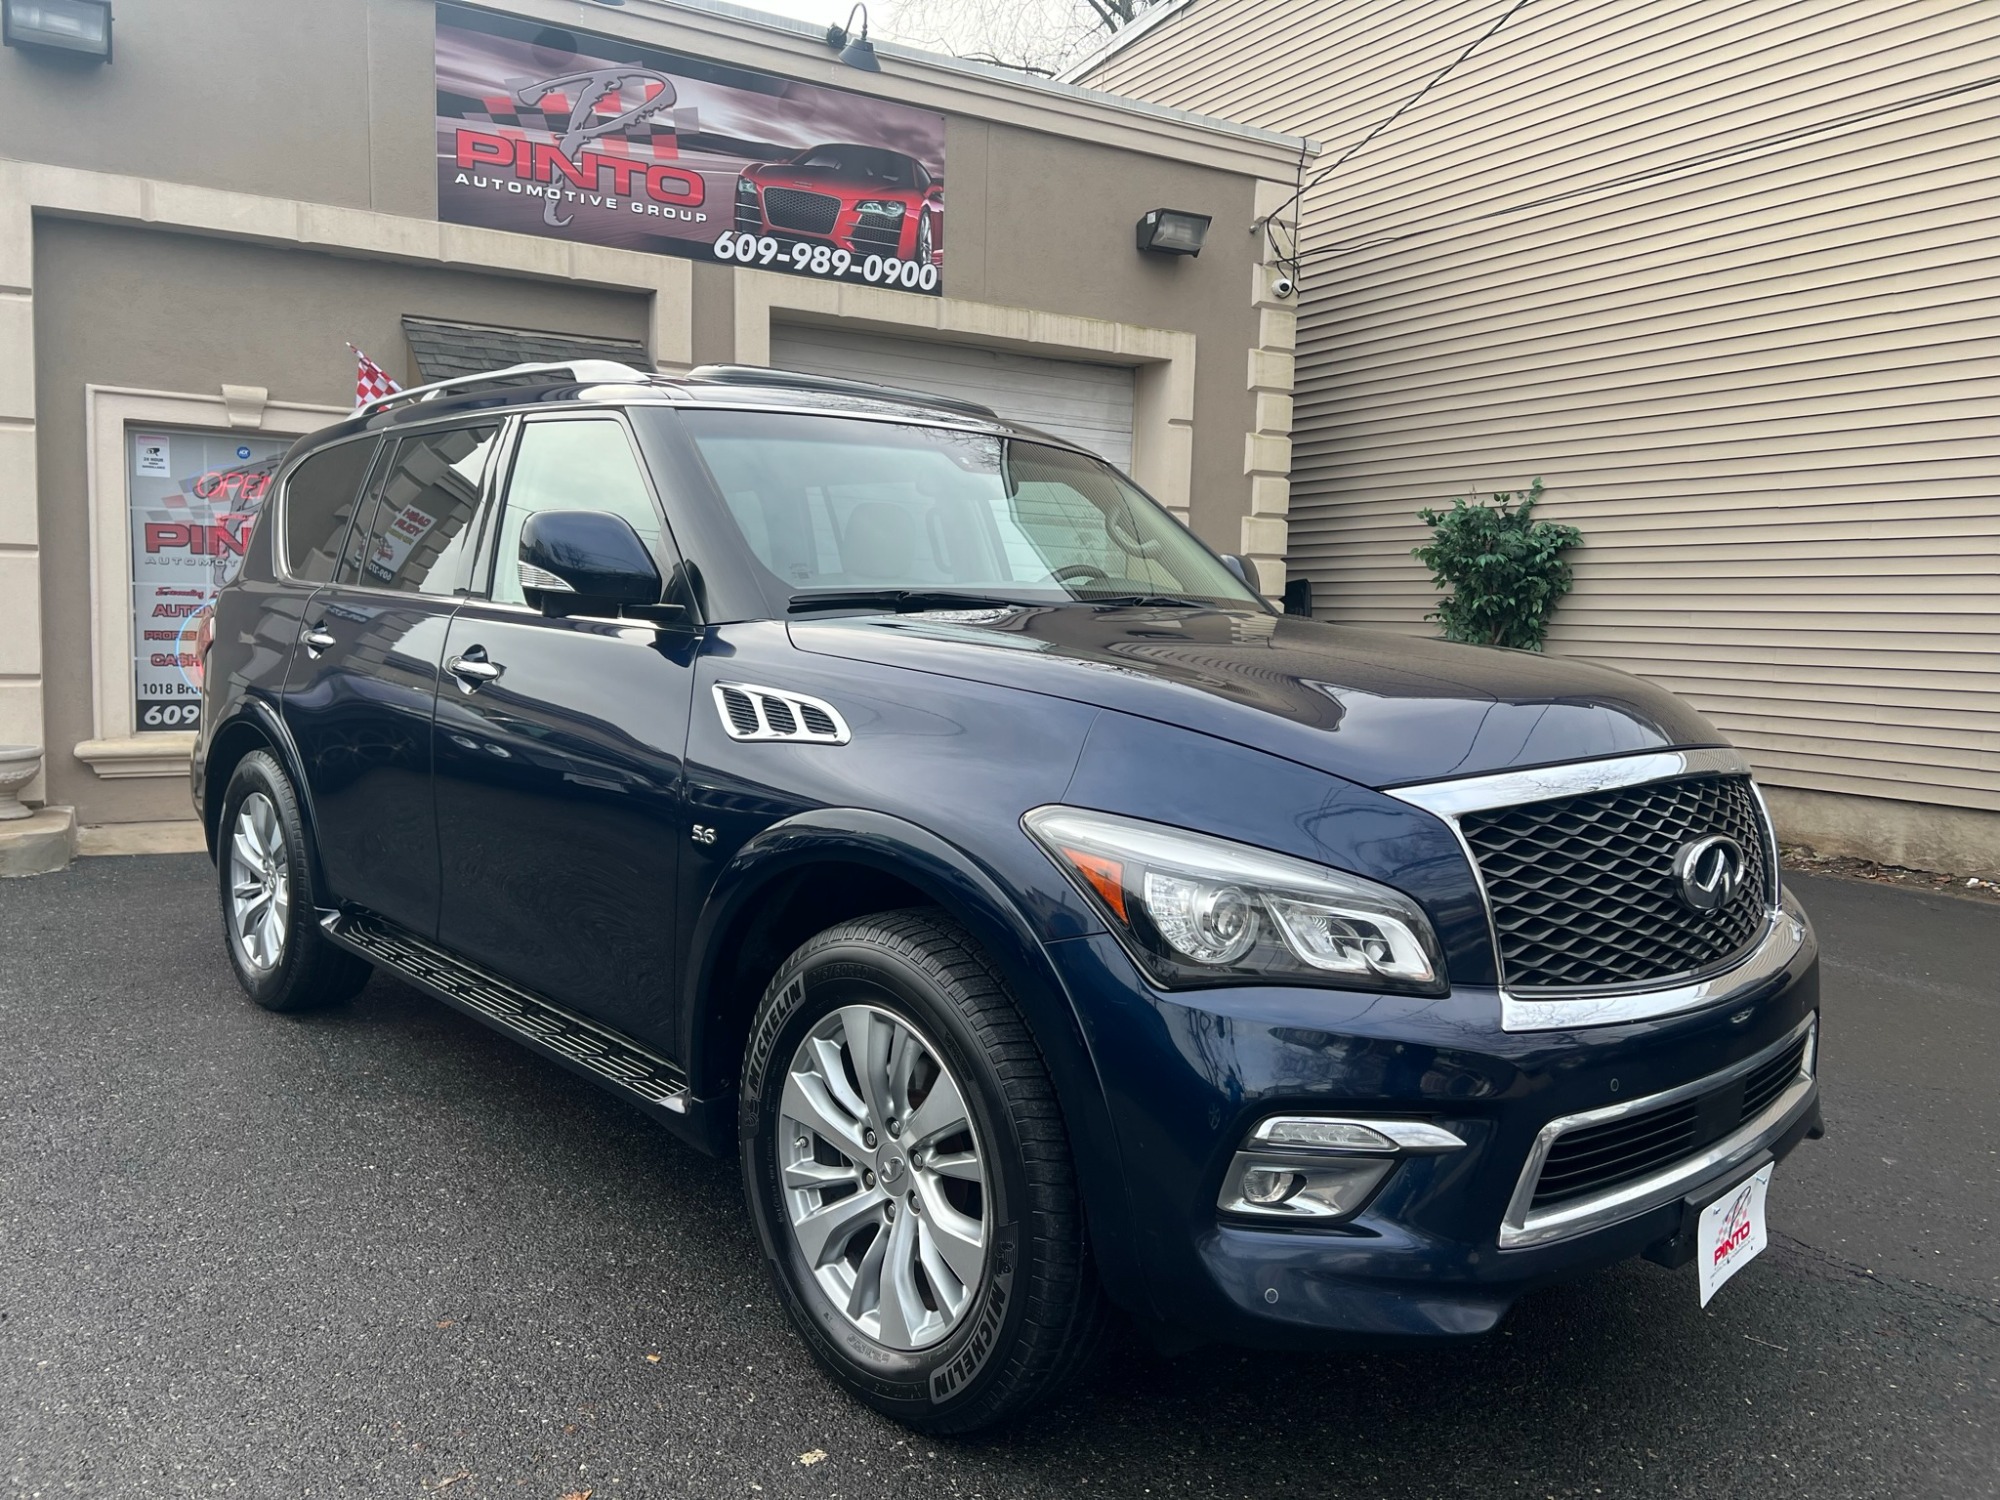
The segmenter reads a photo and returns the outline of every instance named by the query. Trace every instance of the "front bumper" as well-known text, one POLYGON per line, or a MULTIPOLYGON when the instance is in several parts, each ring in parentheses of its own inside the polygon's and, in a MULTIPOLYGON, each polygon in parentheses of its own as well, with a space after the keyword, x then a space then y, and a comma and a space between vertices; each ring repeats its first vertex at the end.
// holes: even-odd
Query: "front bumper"
POLYGON ((1111 936, 1072 939, 1049 948, 1084 1023, 1113 1112, 1143 1287, 1111 1289, 1133 1312, 1198 1336, 1257 1346, 1313 1346, 1361 1339, 1463 1337, 1488 1332, 1526 1290, 1666 1246, 1681 1236, 1689 1199, 1716 1195, 1759 1160, 1783 1156, 1818 1125, 1818 1089, 1809 1061, 1741 1121, 1656 1172, 1604 1194, 1536 1207, 1533 1192, 1539 1165, 1557 1136, 1747 1078, 1816 1031, 1817 949, 1801 912, 1798 941, 1785 961, 1750 967, 1702 1009, 1622 1024, 1523 1033, 1504 1030, 1496 991, 1464 988, 1438 1000, 1275 986, 1162 993, 1147 986, 1111 936), (1258 1221, 1217 1212, 1217 1194, 1241 1144, 1260 1121, 1278 1112, 1424 1120, 1462 1137, 1466 1149, 1405 1157, 1358 1215, 1334 1225, 1258 1221))

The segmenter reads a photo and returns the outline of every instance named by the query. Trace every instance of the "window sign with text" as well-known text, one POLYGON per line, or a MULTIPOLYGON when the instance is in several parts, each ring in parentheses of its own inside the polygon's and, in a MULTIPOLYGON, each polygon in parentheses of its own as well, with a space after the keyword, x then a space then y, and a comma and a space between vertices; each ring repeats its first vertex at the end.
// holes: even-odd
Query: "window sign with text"
POLYGON ((436 31, 437 147, 441 220, 929 294, 943 291, 944 117, 894 102, 440 0, 436 31))
POLYGON ((251 528, 290 440, 134 428, 127 431, 128 487, 133 573, 134 728, 139 733, 193 730, 199 724, 201 672, 195 636, 219 588, 238 571, 251 528))

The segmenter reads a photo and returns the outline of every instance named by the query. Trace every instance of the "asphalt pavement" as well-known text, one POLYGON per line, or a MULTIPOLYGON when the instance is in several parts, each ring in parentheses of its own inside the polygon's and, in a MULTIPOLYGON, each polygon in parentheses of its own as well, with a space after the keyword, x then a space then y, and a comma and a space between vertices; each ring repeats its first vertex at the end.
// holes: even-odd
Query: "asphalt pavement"
POLYGON ((1700 1311, 1693 1273, 1637 1263, 1526 1298, 1498 1337, 1457 1351, 1308 1358, 1208 1350, 1170 1360, 1120 1336, 1081 1390, 1011 1431, 974 1442, 918 1438, 847 1400, 821 1378, 784 1321, 757 1258, 733 1164, 704 1159, 584 1082, 396 983, 378 978, 352 1005, 305 1019, 264 1014, 237 992, 223 955, 205 859, 90 859, 63 875, 0 883, 0 1485, 0 1496, 710 1497, 785 1496, 1843 1497, 2000 1496, 2000 905, 1829 879, 1796 880, 1826 947, 1823 1068, 1828 1135, 1780 1165, 1771 1194, 1773 1246, 1700 1311))

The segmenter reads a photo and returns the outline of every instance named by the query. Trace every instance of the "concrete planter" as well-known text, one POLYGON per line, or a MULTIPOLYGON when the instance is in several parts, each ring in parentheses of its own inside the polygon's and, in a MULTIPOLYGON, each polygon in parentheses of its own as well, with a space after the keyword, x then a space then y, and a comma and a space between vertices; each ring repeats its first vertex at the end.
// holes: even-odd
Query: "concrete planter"
POLYGON ((20 789, 33 780, 40 769, 42 754, 40 746, 0 745, 0 822, 28 818, 32 811, 18 801, 20 789))

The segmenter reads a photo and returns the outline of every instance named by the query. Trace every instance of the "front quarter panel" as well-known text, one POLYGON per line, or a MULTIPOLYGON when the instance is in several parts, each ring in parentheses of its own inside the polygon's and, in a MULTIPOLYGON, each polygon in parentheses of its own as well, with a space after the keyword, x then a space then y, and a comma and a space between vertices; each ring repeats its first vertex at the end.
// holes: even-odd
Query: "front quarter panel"
POLYGON ((1085 705, 1034 697, 1007 688, 795 651, 783 623, 751 622, 712 629, 698 659, 687 759, 689 818, 701 831, 691 840, 686 913, 691 931, 719 878, 751 839, 783 820, 831 807, 864 810, 909 822, 973 857, 1015 901, 1042 942, 1097 931, 1097 918, 1021 830, 1018 819, 1028 808, 1061 799, 1097 710, 1085 705), (763 687, 815 696, 835 706, 853 733, 848 745, 741 743, 726 734, 712 692, 718 682, 763 687))
POLYGON ((1019 826, 1022 811, 1061 798, 1097 709, 993 686, 797 652, 782 625, 763 621, 712 630, 699 660, 686 766, 691 840, 683 864, 683 931, 689 933, 681 1049, 698 1095, 715 1099, 734 1091, 735 1071, 716 1062, 733 1051, 710 1043, 711 995, 761 900, 785 877, 815 864, 874 867, 912 885, 965 925, 1006 980, 1042 1050, 1064 1110, 1100 1265, 1115 1286, 1140 1289, 1117 1144, 1097 1067, 1046 944, 1103 932, 1097 918, 1019 826), (711 691, 718 682, 770 688, 817 697, 834 706, 853 732, 845 746, 736 741, 726 734, 711 691))

